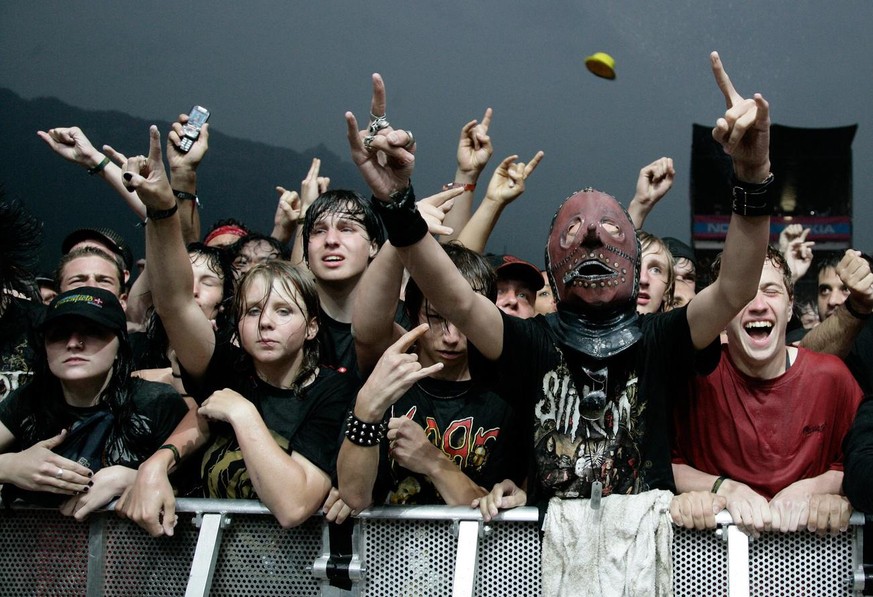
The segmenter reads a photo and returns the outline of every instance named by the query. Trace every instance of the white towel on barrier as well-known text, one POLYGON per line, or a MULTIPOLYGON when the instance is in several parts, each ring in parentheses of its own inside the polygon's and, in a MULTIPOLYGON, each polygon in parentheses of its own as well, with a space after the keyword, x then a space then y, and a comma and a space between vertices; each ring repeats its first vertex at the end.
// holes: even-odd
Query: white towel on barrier
POLYGON ((672 525, 668 509, 673 495, 667 491, 649 491, 636 495, 612 495, 602 499, 600 509, 594 510, 587 499, 551 499, 545 516, 542 552, 542 576, 543 596, 550 597, 617 596, 672 596, 672 525))

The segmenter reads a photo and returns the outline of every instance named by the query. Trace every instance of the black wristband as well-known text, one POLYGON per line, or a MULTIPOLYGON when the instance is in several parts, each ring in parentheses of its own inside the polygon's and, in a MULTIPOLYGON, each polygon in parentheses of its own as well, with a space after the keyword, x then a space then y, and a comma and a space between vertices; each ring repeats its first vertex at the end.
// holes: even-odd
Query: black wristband
POLYGON ((94 167, 87 170, 87 173, 92 176, 100 172, 108 165, 110 161, 109 157, 104 157, 102 161, 94 167))
POLYGON ((405 247, 414 244, 422 239, 428 232, 428 225, 416 208, 414 192, 411 183, 407 188, 399 192, 392 194, 392 202, 387 204, 373 197, 373 201, 385 227, 390 243, 396 247, 405 247))
POLYGON ((147 219, 146 221, 155 221, 165 219, 170 217, 176 213, 178 209, 178 204, 174 204, 171 208, 164 210, 156 211, 152 211, 148 207, 146 211, 147 219))
POLYGON ((768 216, 772 214, 776 198, 775 189, 771 188, 774 177, 771 172, 764 182, 757 184, 752 184, 733 179, 732 184, 732 212, 742 216, 768 216))
POLYGON ((195 201, 199 206, 199 200, 197 195, 190 193, 173 189, 173 193, 176 198, 180 200, 191 200, 195 201))
POLYGON ((173 454, 174 460, 174 465, 178 465, 181 460, 181 456, 179 450, 175 445, 171 444, 164 444, 157 449, 159 450, 166 449, 170 450, 173 454))
POLYGON ((387 422, 383 420, 377 423, 368 423, 357 418, 354 414, 354 410, 350 408, 346 422, 345 437, 353 444, 363 447, 374 447, 379 445, 387 432, 387 422))
POLYGON ((844 302, 847 311, 851 315, 856 319, 864 321, 870 319, 871 313, 863 314, 859 312, 851 305, 851 300, 847 298, 844 302))

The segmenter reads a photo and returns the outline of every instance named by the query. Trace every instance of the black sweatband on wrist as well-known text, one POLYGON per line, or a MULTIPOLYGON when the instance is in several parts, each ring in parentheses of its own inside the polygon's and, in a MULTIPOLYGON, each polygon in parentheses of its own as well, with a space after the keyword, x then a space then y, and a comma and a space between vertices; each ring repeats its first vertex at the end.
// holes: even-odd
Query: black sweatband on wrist
POLYGON ((776 193, 772 186, 774 177, 771 172, 762 183, 754 184, 748 183, 734 179, 732 183, 732 212, 742 216, 771 216, 776 199, 776 193))
POLYGON ((871 313, 864 314, 859 312, 851 305, 851 300, 847 298, 844 302, 846 309, 850 315, 857 319, 862 321, 870 319, 871 313))
POLYGON ((412 245, 421 240, 428 232, 428 225, 416 208, 414 192, 411 184, 405 189, 391 195, 392 202, 387 204, 373 197, 373 201, 385 227, 390 243, 396 247, 404 247, 412 245))
POLYGON ((165 210, 153 211, 147 208, 146 213, 147 217, 146 222, 151 221, 155 221, 165 219, 170 217, 176 213, 178 209, 178 204, 174 204, 171 208, 165 210))
POLYGON ((363 447, 374 447, 379 445, 387 432, 387 422, 383 420, 377 423, 368 423, 357 418, 354 414, 354 410, 350 408, 346 422, 345 437, 354 444, 363 447))

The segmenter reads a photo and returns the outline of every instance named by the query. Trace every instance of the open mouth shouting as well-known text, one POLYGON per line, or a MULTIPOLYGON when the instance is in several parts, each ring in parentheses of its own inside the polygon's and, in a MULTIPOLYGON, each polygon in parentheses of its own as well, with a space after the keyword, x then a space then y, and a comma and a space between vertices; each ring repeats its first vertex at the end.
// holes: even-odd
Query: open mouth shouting
POLYGON ((749 321, 744 324, 743 329, 747 335, 751 338, 754 343, 759 344, 763 344, 767 342, 774 328, 774 326, 772 322, 761 320, 756 321, 749 321))

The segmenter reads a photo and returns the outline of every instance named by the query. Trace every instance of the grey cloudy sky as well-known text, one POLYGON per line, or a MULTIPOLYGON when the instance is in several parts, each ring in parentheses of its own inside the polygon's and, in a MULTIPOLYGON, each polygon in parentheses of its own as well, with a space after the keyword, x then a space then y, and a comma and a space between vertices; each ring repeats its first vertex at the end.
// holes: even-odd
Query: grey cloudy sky
MULTIPOLYGON (((639 168, 663 154, 675 158, 678 174, 675 186, 646 226, 655 233, 689 239, 688 177, 692 123, 712 124, 724 106, 709 69, 708 52, 717 48, 740 93, 762 92, 771 104, 774 123, 805 128, 860 124, 854 144, 855 246, 871 250, 873 170, 866 166, 873 152, 873 41, 873 4, 872 0, 739 2, 670 1, 435 2, 408 1, 236 2, 77 2, 4 0, 0 6, 0 84, 26 98, 53 96, 80 108, 120 110, 139 117, 169 120, 195 102, 210 107, 213 128, 231 135, 303 150, 321 143, 347 157, 343 112, 350 109, 363 118, 369 106, 370 73, 380 71, 387 82, 389 115, 395 127, 413 129, 419 142, 415 188, 422 197, 452 178, 458 131, 464 122, 481 116, 487 105, 495 109, 492 133, 496 151, 483 183, 501 157, 517 152, 525 160, 541 148, 547 154, 521 199, 508 209, 488 248, 511 251, 540 265, 546 231, 558 202, 578 188, 591 185, 629 200, 639 168), (614 82, 597 79, 584 69, 584 56, 600 50, 614 55, 618 77, 614 82)), ((298 182, 304 172, 277 172, 271 185, 298 182)), ((75 123, 56 123, 47 115, 46 127, 75 123)))

